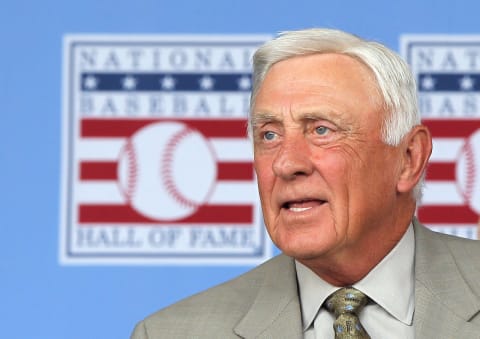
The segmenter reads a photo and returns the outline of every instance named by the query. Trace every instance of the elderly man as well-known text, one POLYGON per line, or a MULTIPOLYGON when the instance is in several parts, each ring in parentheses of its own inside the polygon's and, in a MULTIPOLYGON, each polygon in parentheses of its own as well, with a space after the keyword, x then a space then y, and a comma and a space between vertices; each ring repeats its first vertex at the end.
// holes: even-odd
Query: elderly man
POLYGON ((480 338, 480 247, 477 242, 434 233, 422 226, 414 217, 417 201, 420 197, 423 177, 432 146, 430 133, 420 122, 416 101, 415 82, 406 64, 393 52, 378 43, 370 42, 340 31, 325 29, 312 29, 285 33, 261 47, 254 56, 254 80, 249 131, 254 142, 254 160, 266 228, 274 242, 284 254, 233 280, 187 299, 156 313, 137 325, 131 338, 452 338, 480 338))

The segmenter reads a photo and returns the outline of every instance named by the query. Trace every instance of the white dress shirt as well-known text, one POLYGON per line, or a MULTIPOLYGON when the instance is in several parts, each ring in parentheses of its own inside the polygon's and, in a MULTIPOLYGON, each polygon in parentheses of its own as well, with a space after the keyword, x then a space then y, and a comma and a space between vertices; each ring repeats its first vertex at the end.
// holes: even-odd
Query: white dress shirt
MULTIPOLYGON (((413 225, 410 225, 403 237, 386 257, 360 281, 352 286, 365 294, 373 300, 360 312, 359 319, 363 326, 372 339, 381 338, 387 338, 392 339, 396 338, 407 339, 414 338, 413 318, 414 308, 414 254, 415 250, 413 225)), ((333 323, 335 319, 334 315, 329 313, 322 305, 329 295, 339 288, 328 283, 323 280, 307 267, 296 261, 297 279, 298 281, 304 333, 304 339, 334 339, 333 323)))

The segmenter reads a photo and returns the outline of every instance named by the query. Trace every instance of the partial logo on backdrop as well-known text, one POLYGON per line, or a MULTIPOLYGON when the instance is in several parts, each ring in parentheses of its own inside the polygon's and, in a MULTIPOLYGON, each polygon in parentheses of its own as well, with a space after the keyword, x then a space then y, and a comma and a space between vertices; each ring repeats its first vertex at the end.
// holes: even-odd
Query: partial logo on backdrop
POLYGON ((271 256, 271 246, 263 226, 252 161, 252 146, 246 135, 246 129, 251 83, 251 57, 255 49, 269 37, 262 36, 75 36, 66 36, 64 50, 63 198, 61 221, 61 262, 66 263, 168 263, 203 264, 207 263, 256 264, 271 256))
POLYGON ((433 152, 427 174, 427 178, 422 205, 418 210, 419 220, 436 230, 471 238, 478 238, 480 223, 480 36, 424 35, 407 35, 402 37, 402 53, 410 65, 416 77, 419 96, 419 104, 423 121, 429 128, 433 136, 433 152))

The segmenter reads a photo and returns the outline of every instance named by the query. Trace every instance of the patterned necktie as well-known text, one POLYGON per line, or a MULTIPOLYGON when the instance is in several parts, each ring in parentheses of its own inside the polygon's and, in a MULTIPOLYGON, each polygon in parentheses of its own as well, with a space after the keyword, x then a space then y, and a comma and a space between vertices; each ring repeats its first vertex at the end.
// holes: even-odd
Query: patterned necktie
POLYGON ((336 319, 333 325, 335 335, 335 339, 370 339, 370 336, 366 332, 359 320, 358 315, 361 310, 368 302, 368 297, 359 291, 351 287, 339 289, 328 298, 325 303, 326 309, 335 314, 336 319))

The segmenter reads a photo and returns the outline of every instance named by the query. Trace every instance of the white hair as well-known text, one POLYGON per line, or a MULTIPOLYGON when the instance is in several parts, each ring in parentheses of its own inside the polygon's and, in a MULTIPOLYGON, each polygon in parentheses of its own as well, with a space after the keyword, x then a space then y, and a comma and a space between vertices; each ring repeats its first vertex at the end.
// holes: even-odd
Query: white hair
MULTIPOLYGON (((364 64, 371 70, 375 77, 378 89, 383 100, 385 116, 382 126, 382 138, 385 143, 392 146, 397 146, 408 132, 422 121, 418 110, 415 79, 408 66, 399 55, 381 44, 373 41, 368 41, 351 34, 339 30, 314 28, 281 33, 277 38, 267 42, 258 49, 253 57, 253 80, 250 107, 253 108, 260 87, 267 73, 274 64, 283 60, 298 56, 323 53, 334 53, 347 55, 356 59, 364 64)), ((423 178, 415 188, 413 193, 416 200, 420 199, 423 182, 423 178)), ((250 135, 252 132, 251 115, 248 128, 250 135)))

